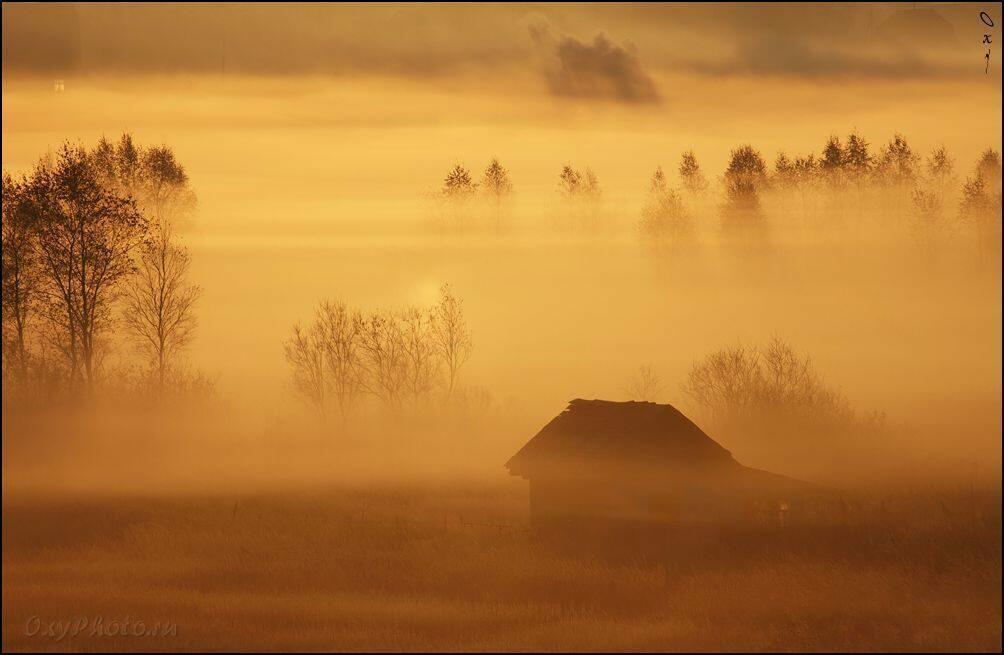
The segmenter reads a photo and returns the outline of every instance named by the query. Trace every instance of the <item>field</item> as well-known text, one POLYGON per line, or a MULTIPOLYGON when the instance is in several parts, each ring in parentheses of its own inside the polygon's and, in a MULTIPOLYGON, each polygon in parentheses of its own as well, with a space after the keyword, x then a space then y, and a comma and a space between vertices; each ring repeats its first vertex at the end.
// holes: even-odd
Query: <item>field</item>
POLYGON ((6 494, 3 511, 3 650, 47 650, 525 650, 999 650, 1001 646, 1001 523, 999 486, 987 496, 973 489, 926 495, 858 496, 849 522, 826 529, 788 530, 733 539, 671 535, 635 549, 628 534, 568 540, 527 530, 525 483, 515 480, 489 485, 359 485, 274 494, 149 497, 76 496, 71 500, 6 494))

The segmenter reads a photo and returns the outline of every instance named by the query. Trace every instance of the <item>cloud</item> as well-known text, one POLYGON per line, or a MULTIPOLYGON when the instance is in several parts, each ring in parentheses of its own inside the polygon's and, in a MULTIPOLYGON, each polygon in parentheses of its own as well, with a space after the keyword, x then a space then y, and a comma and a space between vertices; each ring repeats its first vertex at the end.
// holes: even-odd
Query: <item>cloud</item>
MULTIPOLYGON (((596 36, 590 45, 567 35, 558 41, 556 51, 558 60, 557 67, 547 72, 547 80, 551 91, 554 95, 585 98, 609 99, 632 103, 647 103, 658 102, 660 98, 653 81, 643 68, 636 55, 625 48, 612 43, 601 33, 596 36)), ((541 35, 533 34, 534 38, 539 41, 541 35)))

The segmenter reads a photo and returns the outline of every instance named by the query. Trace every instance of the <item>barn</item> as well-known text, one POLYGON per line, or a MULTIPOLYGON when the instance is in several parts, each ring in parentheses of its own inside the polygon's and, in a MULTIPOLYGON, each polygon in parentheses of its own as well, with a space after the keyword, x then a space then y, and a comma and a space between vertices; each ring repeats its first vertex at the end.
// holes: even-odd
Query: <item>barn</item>
POLYGON ((647 402, 621 402, 575 399, 506 463, 509 473, 529 480, 531 522, 537 527, 568 525, 584 521, 624 521, 667 524, 742 525, 785 525, 798 520, 801 510, 818 491, 814 485, 741 465, 733 456, 672 405, 647 402))

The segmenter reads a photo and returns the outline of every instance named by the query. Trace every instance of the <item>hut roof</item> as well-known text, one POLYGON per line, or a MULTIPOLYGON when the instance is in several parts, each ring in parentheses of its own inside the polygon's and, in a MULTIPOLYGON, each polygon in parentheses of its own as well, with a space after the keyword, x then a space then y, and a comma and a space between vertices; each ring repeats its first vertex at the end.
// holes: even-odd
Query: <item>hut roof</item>
POLYGON ((576 399, 571 401, 566 409, 549 423, 506 463, 511 474, 527 477, 534 472, 551 468, 559 470, 578 465, 594 472, 598 467, 607 468, 619 465, 643 465, 650 468, 680 468, 692 470, 701 467, 740 467, 731 453, 711 438, 672 405, 647 402, 620 402, 576 399))

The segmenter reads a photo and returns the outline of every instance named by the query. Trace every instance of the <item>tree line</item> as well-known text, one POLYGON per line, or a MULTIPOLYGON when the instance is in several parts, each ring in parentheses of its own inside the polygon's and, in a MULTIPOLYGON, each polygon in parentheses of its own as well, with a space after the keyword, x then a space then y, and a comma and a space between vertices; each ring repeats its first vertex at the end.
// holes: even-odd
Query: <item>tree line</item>
MULTIPOLYGON (((938 147, 925 159, 898 133, 877 150, 855 130, 844 139, 832 134, 817 153, 791 155, 781 150, 770 165, 758 148, 746 143, 731 150, 727 167, 719 178, 722 200, 720 214, 727 225, 746 226, 760 222, 764 217, 762 202, 765 196, 790 194, 801 198, 803 212, 811 199, 825 191, 842 203, 852 199, 862 204, 865 194, 880 191, 892 196, 897 207, 909 206, 914 227, 927 228, 945 219, 951 211, 949 206, 958 194, 956 214, 961 222, 972 226, 981 234, 994 229, 1001 213, 1001 160, 999 152, 987 147, 959 187, 955 161, 944 146, 938 147)), ((639 224, 641 231, 649 236, 683 238, 693 230, 692 206, 706 197, 712 187, 692 149, 682 154, 677 169, 679 186, 671 186, 661 166, 656 168, 649 182, 639 224)), ((459 163, 448 173, 435 197, 442 201, 458 226, 471 211, 471 203, 479 198, 491 207, 496 227, 502 224, 515 189, 508 171, 496 157, 492 159, 478 183, 469 169, 459 163)), ((596 224, 602 193, 598 177, 590 168, 580 169, 567 163, 559 169, 556 190, 572 217, 587 225, 596 224)))
POLYGON ((141 359, 141 383, 160 395, 180 377, 179 356, 194 336, 197 324, 195 308, 201 289, 189 281, 190 254, 176 237, 176 226, 193 212, 197 201, 184 169, 168 146, 139 147, 127 133, 115 144, 103 137, 92 149, 66 141, 57 151, 41 157, 29 172, 18 177, 3 173, 2 248, 3 280, 3 364, 4 398, 89 393, 102 381, 103 365, 122 340, 132 346, 141 359))
POLYGON ((375 399, 384 408, 395 414, 407 409, 416 410, 426 409, 432 402, 449 403, 457 392, 460 373, 474 351, 471 332, 464 314, 463 301, 455 295, 449 285, 442 285, 438 302, 430 308, 409 307, 398 310, 379 310, 367 313, 350 307, 342 301, 324 301, 319 304, 310 323, 296 323, 284 345, 285 358, 290 367, 294 391, 322 417, 334 412, 344 425, 365 398, 375 399))

